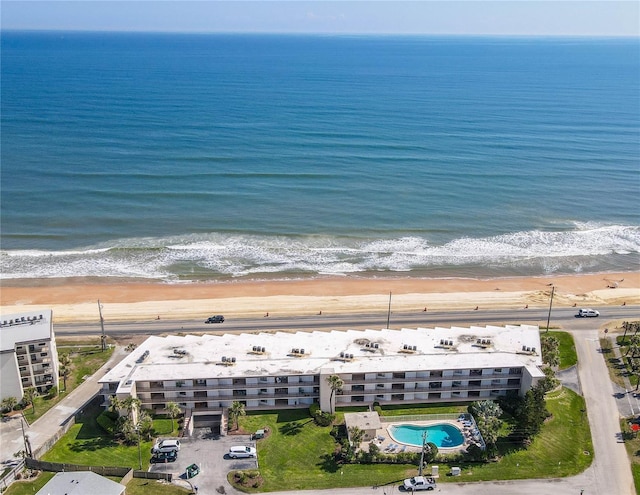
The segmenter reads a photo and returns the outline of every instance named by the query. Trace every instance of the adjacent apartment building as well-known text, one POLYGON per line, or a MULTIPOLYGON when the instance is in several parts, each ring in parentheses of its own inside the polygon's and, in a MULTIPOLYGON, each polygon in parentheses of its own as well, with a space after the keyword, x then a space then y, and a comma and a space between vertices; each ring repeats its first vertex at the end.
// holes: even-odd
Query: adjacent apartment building
POLYGON ((23 397, 25 388, 34 387, 43 394, 53 386, 58 386, 58 358, 52 321, 52 310, 43 310, 35 312, 0 316, 0 375, 1 379, 0 400, 9 397, 14 397, 19 400, 23 397))
POLYGON ((193 418, 194 426, 219 426, 220 414, 235 401, 242 402, 247 410, 295 408, 305 408, 316 401, 325 412, 337 407, 353 405, 431 403, 480 400, 506 395, 522 395, 543 377, 539 330, 536 325, 495 327, 391 329, 318 332, 234 334, 219 335, 150 337, 101 379, 105 408, 113 394, 122 399, 133 395, 141 400, 143 408, 162 411, 168 402, 176 402, 193 418), (326 378, 338 374, 344 384, 340 393, 333 393, 326 378))

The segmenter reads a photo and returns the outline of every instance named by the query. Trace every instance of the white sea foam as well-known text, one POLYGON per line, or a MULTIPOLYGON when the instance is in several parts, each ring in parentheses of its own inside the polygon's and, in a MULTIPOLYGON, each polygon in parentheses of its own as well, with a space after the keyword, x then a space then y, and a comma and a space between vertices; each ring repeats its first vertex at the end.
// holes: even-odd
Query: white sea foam
POLYGON ((364 239, 352 237, 310 236, 305 237, 263 236, 215 233, 166 238, 143 238, 118 241, 107 247, 60 251, 1 251, 2 279, 93 276, 98 277, 123 277, 171 280, 199 278, 241 277, 280 274, 284 277, 325 274, 351 274, 377 272, 393 272, 404 273, 437 268, 455 276, 459 267, 500 270, 506 273, 542 273, 596 271, 604 269, 637 270, 640 248, 640 227, 579 224, 574 230, 553 232, 536 230, 512 233, 482 238, 459 238, 440 245, 433 244, 425 237, 414 236, 380 239, 364 239))

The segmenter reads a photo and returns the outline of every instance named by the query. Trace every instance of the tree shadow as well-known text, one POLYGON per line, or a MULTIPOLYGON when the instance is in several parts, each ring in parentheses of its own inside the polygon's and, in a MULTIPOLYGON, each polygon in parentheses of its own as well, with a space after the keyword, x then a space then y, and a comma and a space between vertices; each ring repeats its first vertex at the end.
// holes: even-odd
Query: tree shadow
POLYGON ((81 442, 77 442, 70 446, 69 450, 76 452, 94 451, 110 447, 116 446, 118 444, 112 440, 105 438, 93 438, 81 442))
POLYGON ((303 424, 296 422, 288 422, 280 427, 279 430, 283 435, 292 436, 299 434, 302 430, 303 424))
POLYGON ((340 468, 340 464, 336 460, 334 456, 330 454, 325 454, 321 457, 321 461, 316 465, 323 471, 329 473, 333 473, 337 472, 340 468))

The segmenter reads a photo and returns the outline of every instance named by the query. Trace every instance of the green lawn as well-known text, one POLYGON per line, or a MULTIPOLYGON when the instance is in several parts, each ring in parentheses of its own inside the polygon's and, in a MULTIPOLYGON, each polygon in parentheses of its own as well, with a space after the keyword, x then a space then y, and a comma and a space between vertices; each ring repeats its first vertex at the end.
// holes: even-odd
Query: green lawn
POLYGON ((577 364, 578 360, 572 335, 570 333, 561 331, 552 331, 546 332, 542 331, 540 335, 546 335, 556 337, 559 342, 559 351, 560 363, 559 368, 561 371, 577 364))
MULTIPOLYGON (((272 432, 267 438, 258 441, 260 473, 265 482, 259 491, 287 490, 394 484, 406 477, 417 474, 417 465, 336 465, 332 456, 335 446, 334 438, 329 435, 330 427, 317 427, 305 410, 248 414, 240 420, 242 430, 253 431, 267 427, 272 432)), ((563 477, 580 473, 591 464, 592 446, 584 400, 567 388, 548 395, 547 406, 553 416, 544 426, 542 432, 526 450, 520 446, 510 443, 506 436, 499 440, 502 456, 499 462, 473 464, 437 462, 441 473, 447 473, 452 465, 463 467, 463 478, 441 478, 441 482, 563 477)), ((449 406, 394 408, 382 410, 384 414, 395 415, 455 413, 465 410, 465 406, 449 406)), ((336 422, 343 421, 343 411, 338 411, 336 422)))
POLYGON ((127 485, 126 494, 129 495, 182 495, 191 493, 191 491, 178 486, 157 481, 139 478, 133 478, 127 485))
POLYGON ((56 473, 50 472, 42 472, 37 478, 26 481, 17 481, 11 484, 7 490, 2 492, 5 495, 32 495, 38 492, 56 473))
MULTIPOLYGON (((241 426, 247 432, 267 427, 270 431, 269 437, 258 441, 260 472, 265 481, 259 491, 310 489, 327 489, 331 488, 381 484, 402 479, 415 471, 412 466, 402 465, 348 465, 340 466, 335 463, 332 456, 335 446, 334 440, 330 433, 332 427, 318 427, 309 416, 308 410, 285 410, 268 413, 256 414, 249 413, 241 419, 241 426)), ((343 414, 338 414, 338 418, 343 418, 343 414)))
MULTIPOLYGON (((620 421, 620 426, 624 436, 625 442, 625 446, 628 455, 631 460, 631 468, 635 486, 640 488, 640 437, 636 434, 632 433, 627 419, 623 418, 620 421)), ((637 493, 640 493, 637 488, 636 487, 637 493)))
MULTIPOLYGON (((105 433, 96 422, 96 417, 102 410, 98 405, 86 409, 73 426, 41 459, 52 462, 71 463, 95 466, 117 466, 138 469, 139 465, 137 444, 130 446, 119 443, 105 433)), ((159 436, 171 436, 171 420, 162 419, 154 421, 154 429, 159 436)), ((143 470, 149 467, 150 451, 154 441, 143 441, 140 445, 140 450, 143 470)))

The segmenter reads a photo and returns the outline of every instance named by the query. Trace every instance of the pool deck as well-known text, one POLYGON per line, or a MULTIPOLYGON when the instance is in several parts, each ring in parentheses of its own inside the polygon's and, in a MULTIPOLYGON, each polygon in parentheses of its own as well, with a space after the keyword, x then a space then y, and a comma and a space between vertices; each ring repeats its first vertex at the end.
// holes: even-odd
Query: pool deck
POLYGON ((395 454, 405 452, 413 453, 421 451, 421 447, 412 445, 405 444, 393 439, 388 430, 391 426, 406 425, 427 426, 439 424, 448 424, 458 428, 461 432, 464 438, 463 444, 455 447, 438 447, 438 450, 443 453, 455 453, 466 450, 470 445, 475 444, 481 447, 484 445, 476 425, 474 421, 458 420, 441 420, 413 421, 391 422, 385 422, 383 428, 376 430, 376 436, 373 440, 361 443, 360 449, 368 451, 370 443, 373 443, 378 446, 383 453, 390 454, 395 454))

